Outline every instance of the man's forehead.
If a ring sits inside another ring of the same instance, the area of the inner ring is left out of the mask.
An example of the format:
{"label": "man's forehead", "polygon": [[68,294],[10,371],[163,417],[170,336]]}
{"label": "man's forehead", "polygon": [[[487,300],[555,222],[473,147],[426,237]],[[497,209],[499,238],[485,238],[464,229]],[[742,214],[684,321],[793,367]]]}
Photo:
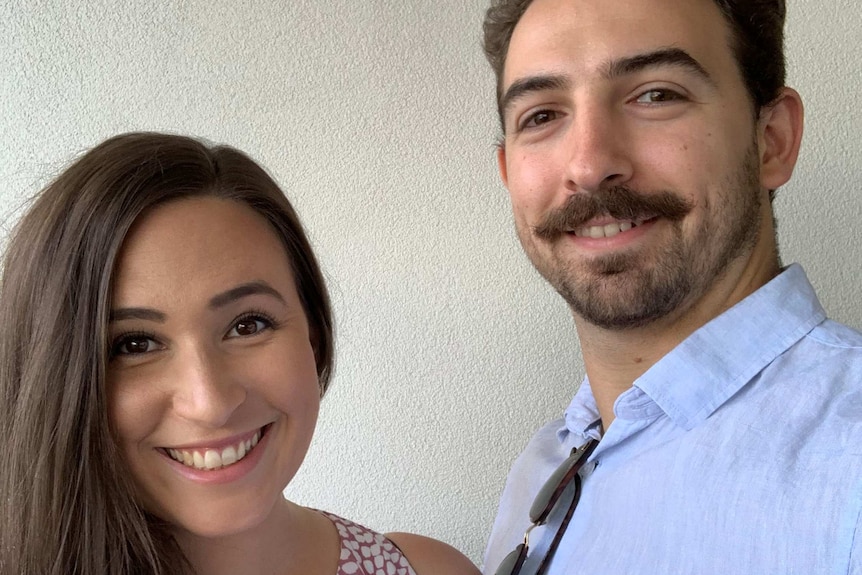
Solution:
{"label": "man's forehead", "polygon": [[515,27],[509,44],[503,76],[503,89],[524,75],[539,71],[543,73],[558,73],[562,71],[553,67],[576,67],[583,70],[597,70],[616,60],[668,48],[677,48],[696,56],[723,51],[731,58],[730,30],[719,9],[712,0],[616,0],[612,2],[601,0],[533,0]]}

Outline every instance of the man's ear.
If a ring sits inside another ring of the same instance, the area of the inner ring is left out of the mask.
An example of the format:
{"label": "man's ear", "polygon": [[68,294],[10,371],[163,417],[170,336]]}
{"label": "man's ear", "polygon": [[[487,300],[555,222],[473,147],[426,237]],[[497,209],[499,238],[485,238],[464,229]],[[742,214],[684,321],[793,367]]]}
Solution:
{"label": "man's ear", "polygon": [[498,168],[501,179],[504,185],[508,188],[508,178],[506,162],[506,152],[505,147],[503,143],[499,143],[496,149]]}
{"label": "man's ear", "polygon": [[758,141],[760,157],[760,183],[764,189],[774,190],[785,184],[790,178],[796,163],[803,133],[804,115],[804,107],[800,96],[794,89],[784,87],[774,102],[762,108],[758,122]]}

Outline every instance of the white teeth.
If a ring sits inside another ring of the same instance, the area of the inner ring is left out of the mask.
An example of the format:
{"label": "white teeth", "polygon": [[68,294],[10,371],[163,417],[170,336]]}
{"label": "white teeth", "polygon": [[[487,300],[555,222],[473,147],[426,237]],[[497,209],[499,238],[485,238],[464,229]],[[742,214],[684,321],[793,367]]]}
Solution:
{"label": "white teeth", "polygon": [[604,225],[603,235],[606,237],[612,237],[616,235],[621,232],[621,226],[617,224],[610,224],[605,226]]}
{"label": "white teeth", "polygon": [[237,452],[234,447],[229,447],[224,449],[221,455],[221,463],[224,467],[235,463],[238,459]]}
{"label": "white teeth", "polygon": [[617,222],[601,226],[582,227],[575,230],[575,235],[579,237],[587,237],[595,239],[602,238],[609,238],[638,226],[642,224],[642,220],[636,220],[633,222]]}
{"label": "white teeth", "polygon": [[212,449],[196,450],[191,451],[174,449],[168,449],[167,451],[171,458],[187,466],[202,470],[214,470],[232,465],[243,459],[259,442],[261,434],[259,429],[250,439],[240,442],[236,445],[229,446],[220,451]]}
{"label": "white teeth", "polygon": [[213,450],[208,450],[205,452],[204,461],[205,467],[210,470],[215,469],[222,467],[222,459],[219,453]]}

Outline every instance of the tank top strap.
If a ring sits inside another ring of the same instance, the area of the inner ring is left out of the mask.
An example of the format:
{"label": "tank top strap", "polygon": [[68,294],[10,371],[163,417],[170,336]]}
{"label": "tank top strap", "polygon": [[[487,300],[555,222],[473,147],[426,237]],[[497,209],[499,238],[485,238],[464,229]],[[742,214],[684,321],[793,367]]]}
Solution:
{"label": "tank top strap", "polygon": [[416,575],[408,561],[395,544],[383,535],[356,523],[324,511],[319,511],[333,522],[341,539],[339,564],[336,575]]}

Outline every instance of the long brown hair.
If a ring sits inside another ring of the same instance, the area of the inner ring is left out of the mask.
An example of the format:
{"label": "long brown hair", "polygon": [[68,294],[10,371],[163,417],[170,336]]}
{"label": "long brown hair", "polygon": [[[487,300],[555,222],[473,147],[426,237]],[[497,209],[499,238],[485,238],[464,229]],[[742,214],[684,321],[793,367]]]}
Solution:
{"label": "long brown hair", "polygon": [[113,269],[124,238],[137,217],[154,206],[185,197],[206,195],[243,202],[265,217],[283,241],[312,333],[321,393],[326,390],[333,366],[333,328],[329,298],[319,267],[295,211],[271,177],[245,154],[229,147],[207,145],[187,137],[150,133],[131,133],[109,139],[81,157],[38,195],[14,230],[5,255],[0,297],[0,493],[0,574],[36,574],[157,574],[193,572],[165,524],[139,507],[134,499],[132,485],[109,426],[105,384],[108,347],[107,329]]}

